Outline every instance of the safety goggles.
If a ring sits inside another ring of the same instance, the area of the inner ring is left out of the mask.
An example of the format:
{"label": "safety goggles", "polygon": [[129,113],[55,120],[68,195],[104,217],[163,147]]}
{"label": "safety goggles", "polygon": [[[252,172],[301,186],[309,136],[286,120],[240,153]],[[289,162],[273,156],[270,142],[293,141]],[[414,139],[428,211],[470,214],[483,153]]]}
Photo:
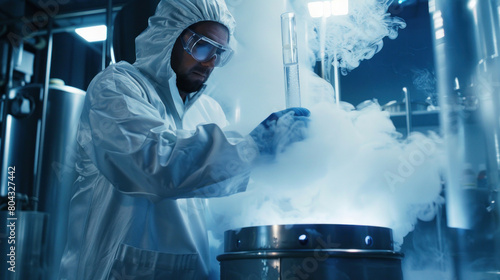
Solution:
{"label": "safety goggles", "polygon": [[182,37],[181,40],[182,44],[185,51],[193,57],[196,61],[201,62],[205,62],[211,60],[215,56],[214,66],[219,67],[223,67],[231,58],[234,51],[230,48],[222,45],[209,38],[199,34],[195,32],[190,29],[186,29],[193,34],[185,41]]}

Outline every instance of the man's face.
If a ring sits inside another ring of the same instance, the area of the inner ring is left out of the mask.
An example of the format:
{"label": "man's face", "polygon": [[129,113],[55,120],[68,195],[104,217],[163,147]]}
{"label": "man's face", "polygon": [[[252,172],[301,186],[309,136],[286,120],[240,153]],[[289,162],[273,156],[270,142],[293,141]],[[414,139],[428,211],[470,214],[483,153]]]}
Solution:
{"label": "man's face", "polygon": [[[206,82],[214,68],[215,57],[205,62],[198,62],[189,54],[185,51],[179,37],[175,43],[172,51],[171,60],[171,66],[177,76],[177,86],[179,90],[187,93],[194,92],[200,89],[204,82]],[[224,25],[214,22],[201,22],[190,28],[195,32],[207,37],[222,45],[226,46],[228,44],[229,34],[227,29]],[[186,41],[193,34],[190,32],[185,32],[181,37]]]}

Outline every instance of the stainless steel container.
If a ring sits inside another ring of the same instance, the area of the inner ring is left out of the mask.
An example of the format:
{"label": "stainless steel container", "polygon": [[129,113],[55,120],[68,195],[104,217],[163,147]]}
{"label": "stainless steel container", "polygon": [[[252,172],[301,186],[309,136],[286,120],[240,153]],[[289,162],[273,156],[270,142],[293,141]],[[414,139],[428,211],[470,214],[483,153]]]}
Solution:
{"label": "stainless steel container", "polygon": [[403,279],[401,266],[402,254],[394,251],[392,236],[392,230],[388,228],[368,226],[325,224],[298,224],[294,225],[276,225],[249,227],[226,231],[224,239],[224,253],[216,258],[220,261],[221,279],[244,279],[290,279],[369,280],[398,280]]}
{"label": "stainless steel container", "polygon": [[67,226],[69,207],[74,182],[77,177],[75,167],[77,148],[76,133],[85,97],[85,92],[73,87],[61,85],[50,85],[48,100],[48,111],[46,115],[46,127],[44,133],[44,144],[42,154],[42,164],[40,169],[39,190],[39,210],[48,214],[47,238],[46,242],[48,248],[44,255],[44,263],[47,267],[47,279],[58,279],[59,266],[66,242]]}
{"label": "stainless steel container", "polygon": [[[47,99],[47,110],[44,115],[42,108],[43,102],[43,85],[34,84],[28,86],[12,89],[3,101],[3,124],[1,144],[0,198],[5,199],[9,190],[9,167],[15,167],[15,177],[11,183],[15,183],[16,205],[16,213],[21,214],[35,210],[47,216],[44,220],[45,225],[44,248],[41,258],[42,271],[44,275],[41,279],[57,279],[59,264],[65,245],[69,203],[71,196],[73,182],[76,178],[74,164],[76,157],[76,132],[86,92],[70,86],[50,84]],[[2,225],[7,222],[0,215],[0,221]],[[44,144],[42,148],[39,139],[43,138]],[[42,132],[42,122],[47,124]],[[5,263],[1,263],[0,269],[4,269]],[[41,165],[37,165],[42,157]],[[35,278],[20,278],[24,279],[37,279]],[[33,205],[38,204],[38,209]]]}
{"label": "stainless steel container", "polygon": [[[23,194],[25,201],[34,196],[34,177],[36,166],[35,161],[37,154],[37,141],[40,131],[40,121],[42,114],[42,110],[43,86],[29,86],[12,89],[2,102],[2,122],[1,147],[0,151],[1,155],[0,184],[0,196],[4,197],[7,196],[8,188],[9,167],[15,168],[15,177],[16,195],[20,199]],[[30,205],[18,205],[18,210],[26,210],[33,207]]]}

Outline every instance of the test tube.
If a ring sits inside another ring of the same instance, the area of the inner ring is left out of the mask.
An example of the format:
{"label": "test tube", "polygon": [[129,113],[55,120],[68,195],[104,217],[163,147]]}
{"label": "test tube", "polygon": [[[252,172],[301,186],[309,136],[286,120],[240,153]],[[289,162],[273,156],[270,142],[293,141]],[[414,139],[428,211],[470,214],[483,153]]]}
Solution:
{"label": "test tube", "polygon": [[286,106],[287,108],[294,107],[300,107],[301,104],[298,61],[297,42],[296,29],[295,16],[293,12],[288,12],[281,15],[282,46],[285,81],[285,92]]}

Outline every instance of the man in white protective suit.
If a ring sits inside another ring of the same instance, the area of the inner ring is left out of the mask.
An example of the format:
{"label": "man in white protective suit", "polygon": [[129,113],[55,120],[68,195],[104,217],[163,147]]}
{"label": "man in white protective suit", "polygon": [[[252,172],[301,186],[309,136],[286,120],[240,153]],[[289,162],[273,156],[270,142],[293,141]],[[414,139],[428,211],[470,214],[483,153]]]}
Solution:
{"label": "man in white protective suit", "polygon": [[76,166],[79,176],[75,183],[70,208],[67,245],[61,262],[60,279],[206,279],[209,275],[209,249],[204,217],[206,198],[231,195],[246,190],[251,168],[256,159],[276,154],[289,144],[303,139],[309,111],[303,108],[293,108],[273,113],[246,136],[223,129],[227,122],[221,107],[211,98],[204,94],[205,84],[213,69],[226,63],[233,53],[228,44],[235,24],[223,0],[161,0],[154,15],[149,20],[149,26],[136,40],[136,63],[120,62],[109,66],[95,77],[89,86],[78,130],[79,157]]}

